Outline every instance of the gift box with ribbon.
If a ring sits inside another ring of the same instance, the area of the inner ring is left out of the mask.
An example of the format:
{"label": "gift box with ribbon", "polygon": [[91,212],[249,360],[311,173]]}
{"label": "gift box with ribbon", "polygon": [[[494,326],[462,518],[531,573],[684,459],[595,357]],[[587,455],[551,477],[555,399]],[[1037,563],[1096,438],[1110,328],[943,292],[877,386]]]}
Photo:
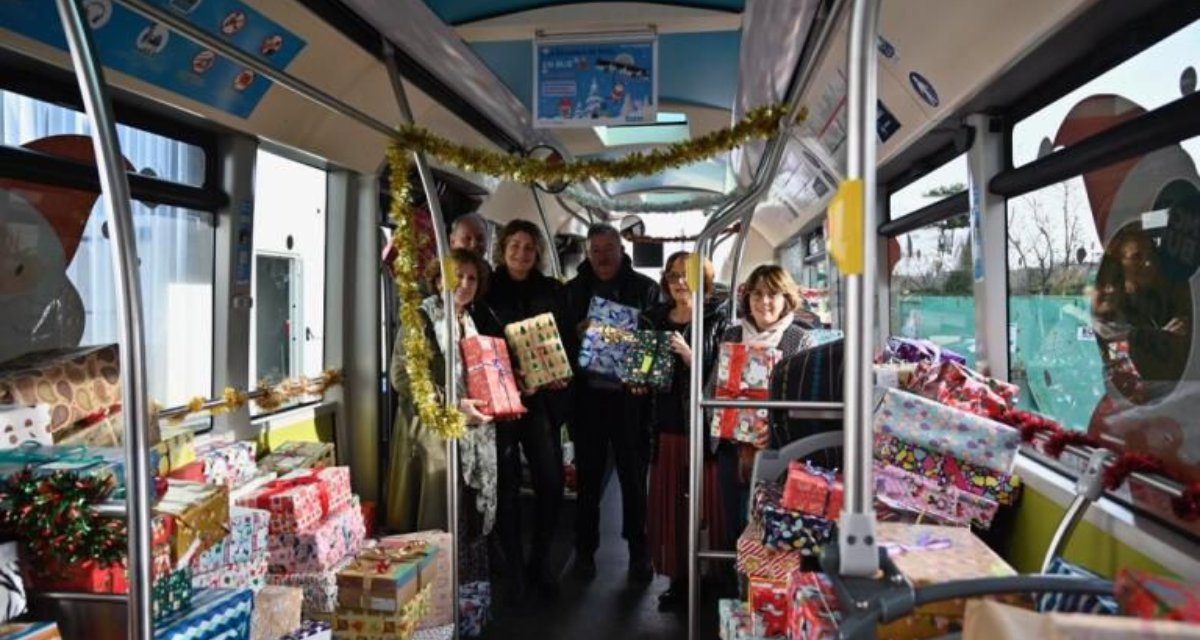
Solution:
{"label": "gift box with ribbon", "polygon": [[487,403],[479,409],[483,413],[498,419],[511,419],[524,414],[527,410],[523,404],[513,371],[506,344],[503,339],[479,335],[463,338],[461,343],[464,363],[467,373],[468,397]]}
{"label": "gift box with ribbon", "polygon": [[273,534],[287,533],[291,534],[309,531],[318,526],[328,514],[338,511],[351,501],[349,467],[328,467],[314,470],[300,470],[270,482],[238,499],[238,505],[266,510],[271,513],[269,530]]}
{"label": "gift box with ribbon", "polygon": [[222,484],[232,488],[251,480],[259,471],[256,461],[256,443],[251,441],[239,441],[228,444],[222,444],[199,450],[197,455],[204,463],[204,480],[210,484]]}
{"label": "gift box with ribbon", "polygon": [[231,565],[249,563],[266,555],[268,543],[268,527],[271,514],[264,510],[235,506],[230,509],[229,534],[211,548],[193,558],[191,566],[196,574],[217,571]]}
{"label": "gift box with ribbon", "polygon": [[833,640],[838,638],[838,630],[842,617],[837,597],[832,584],[824,573],[816,572],[797,571],[789,576],[787,587],[789,608],[787,623],[788,638],[807,640]]}
{"label": "gift box with ribbon", "polygon": [[262,589],[255,594],[251,636],[252,640],[276,640],[281,636],[299,629],[301,625],[301,618],[303,593],[299,588],[271,586]]}
{"label": "gift box with ribbon", "polygon": [[788,586],[786,581],[774,581],[757,578],[749,578],[748,595],[749,610],[761,616],[763,623],[763,631],[766,636],[779,636],[786,633],[790,606],[788,595]]}
{"label": "gift box with ribbon", "polygon": [[526,389],[537,389],[555,381],[570,379],[573,375],[570,363],[556,323],[553,314],[546,313],[518,322],[507,325],[504,330],[506,339],[519,365],[521,375]]}
{"label": "gift box with ribbon", "polygon": [[171,481],[165,495],[154,508],[155,514],[173,516],[175,532],[173,546],[175,560],[182,558],[188,553],[194,542],[198,541],[196,553],[202,553],[216,544],[227,535],[230,509],[229,491],[227,487],[175,481]]}
{"label": "gift box with ribbon", "polygon": [[429,612],[418,627],[424,629],[454,624],[451,584],[450,585],[453,557],[450,550],[455,549],[452,536],[448,533],[437,531],[420,532],[386,537],[378,541],[378,547],[406,547],[415,542],[420,542],[436,548],[440,551],[433,560],[434,567]]}
{"label": "gift box with ribbon", "polygon": [[[335,613],[333,619],[333,638],[341,640],[405,640],[411,638],[428,609],[428,588],[420,591],[402,607],[400,611],[388,612],[340,608]],[[460,635],[469,636],[468,631],[460,629]]]}
{"label": "gift box with ribbon", "polygon": [[812,516],[788,509],[781,505],[781,488],[773,483],[763,482],[756,487],[752,505],[752,511],[755,522],[761,526],[762,534],[762,543],[766,548],[778,551],[790,551],[797,552],[803,556],[815,556],[819,554],[824,543],[829,539],[832,529],[832,522],[818,516]]}
{"label": "gift box with ribbon", "polygon": [[51,406],[46,404],[39,404],[30,406],[0,407],[0,449],[9,449],[17,447],[27,442],[48,446],[55,444],[50,432],[51,420]]}
{"label": "gift box with ribbon", "polygon": [[898,468],[936,481],[939,486],[956,488],[961,491],[1004,505],[1015,504],[1021,488],[1020,477],[982,466],[963,462],[952,456],[945,455],[882,433],[876,433],[874,455],[880,463]]}
{"label": "gift box with ribbon", "polygon": [[965,492],[952,485],[942,485],[930,478],[912,473],[896,467],[876,463],[874,475],[876,499],[882,501],[890,508],[933,517],[940,523],[964,526],[971,525],[986,529],[991,525],[999,506],[996,502],[984,497]]}
{"label": "gift box with ribbon", "polygon": [[743,575],[774,581],[784,581],[793,572],[801,567],[803,560],[801,553],[796,551],[777,551],[769,548],[763,544],[764,533],[761,525],[752,521],[739,537],[736,546],[736,570]]}
{"label": "gift box with ribbon", "polygon": [[883,353],[876,359],[881,362],[931,363],[954,362],[965,365],[967,361],[965,357],[951,350],[943,348],[928,340],[899,337],[889,337],[886,342]]}
{"label": "gift box with ribbon", "polygon": [[266,580],[268,584],[283,586],[293,586],[303,589],[303,612],[305,617],[329,616],[337,609],[338,603],[337,573],[352,561],[354,557],[348,557],[330,569],[325,571],[284,574],[268,573]]}
{"label": "gift box with ribbon", "polygon": [[889,435],[929,450],[942,452],[963,461],[1004,473],[1011,472],[1020,440],[1020,434],[1016,429],[983,417],[944,405],[920,396],[894,389],[886,389],[874,412],[874,429],[876,434]]}
{"label": "gift box with ribbon", "polygon": [[193,595],[192,576],[190,570],[186,568],[172,571],[165,577],[154,582],[151,591],[152,614],[155,621],[161,621],[174,614],[191,606]]}
{"label": "gift box with ribbon", "polygon": [[491,594],[490,583],[485,581],[462,584],[459,591],[459,629],[461,637],[480,637],[491,618]]}
{"label": "gift box with ribbon", "polygon": [[761,640],[765,638],[764,625],[761,615],[752,612],[746,602],[734,599],[723,599],[718,601],[719,629],[719,637],[723,640]]}
{"label": "gift box with ribbon", "polygon": [[327,516],[318,526],[309,530],[295,533],[271,533],[269,539],[270,571],[274,573],[299,573],[322,572],[335,566],[348,556],[358,553],[366,534],[357,496],[352,496],[351,503]]}
{"label": "gift box with ribbon", "polygon": [[201,638],[217,638],[233,640],[246,640],[250,639],[254,598],[253,593],[248,590],[207,589],[199,591],[194,595],[190,607],[174,614],[157,624],[154,633],[155,640],[197,640]]}
{"label": "gift box with ribbon", "polygon": [[[715,396],[720,399],[765,399],[769,397],[769,384],[771,372],[780,358],[780,351],[772,348],[735,343],[721,343],[719,352]],[[712,418],[711,433],[713,437],[759,445],[769,429],[769,414],[767,410],[726,408],[715,411]]]}
{"label": "gift box with ribbon", "polygon": [[579,366],[592,374],[613,381],[619,381],[624,370],[625,360],[635,340],[635,332],[624,328],[600,324],[593,324],[586,331],[582,339],[579,356]]}
{"label": "gift box with ribbon", "polygon": [[643,331],[634,332],[633,340],[629,345],[619,370],[619,378],[629,385],[651,387],[663,391],[669,390],[674,376],[675,358],[671,348],[671,333],[662,331]]}
{"label": "gift box with ribbon", "polygon": [[301,469],[308,469],[335,465],[335,449],[333,443],[298,441],[288,441],[277,446],[265,457],[259,461],[258,466],[261,471],[278,473],[282,475]]}
{"label": "gift box with ribbon", "polygon": [[425,542],[413,541],[403,546],[379,546],[361,551],[353,561],[338,573],[339,606],[357,609],[393,612],[400,611],[404,605],[426,587],[431,587],[436,582],[438,549]]}
{"label": "gift box with ribbon", "polygon": [[247,589],[257,592],[265,586],[269,567],[269,558],[265,551],[260,556],[247,561],[227,564],[207,572],[193,575],[192,580],[192,585],[194,589],[218,588],[223,589]]}
{"label": "gift box with ribbon", "polygon": [[788,473],[780,503],[784,508],[835,521],[838,519],[843,503],[843,489],[841,481],[835,474],[806,462],[792,461],[789,465]]}
{"label": "gift box with ribbon", "polygon": [[1162,619],[1193,623],[1200,623],[1200,589],[1194,584],[1185,584],[1179,581],[1137,570],[1121,569],[1115,581],[1115,591],[1122,613],[1145,619]]}
{"label": "gift box with ribbon", "polygon": [[995,420],[999,418],[1016,405],[1019,389],[1016,385],[987,377],[957,362],[943,362],[936,364],[920,363],[905,389],[914,393],[949,406],[977,415]]}

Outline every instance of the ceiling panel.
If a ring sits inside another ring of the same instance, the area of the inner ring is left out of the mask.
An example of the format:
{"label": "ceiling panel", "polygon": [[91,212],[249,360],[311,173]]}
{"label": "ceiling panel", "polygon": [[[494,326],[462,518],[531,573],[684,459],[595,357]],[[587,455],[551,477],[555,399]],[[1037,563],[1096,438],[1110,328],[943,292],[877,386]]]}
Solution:
{"label": "ceiling panel", "polygon": [[[444,23],[455,26],[502,16],[553,6],[572,4],[604,4],[585,0],[424,0],[430,8]],[[741,12],[744,7],[744,0],[648,0],[646,4],[657,4],[731,12]]]}

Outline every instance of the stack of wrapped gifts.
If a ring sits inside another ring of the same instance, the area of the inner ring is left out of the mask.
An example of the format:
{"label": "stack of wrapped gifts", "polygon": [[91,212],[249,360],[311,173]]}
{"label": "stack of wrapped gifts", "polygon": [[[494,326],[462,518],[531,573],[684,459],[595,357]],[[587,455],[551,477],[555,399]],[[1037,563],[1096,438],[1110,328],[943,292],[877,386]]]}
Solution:
{"label": "stack of wrapped gifts", "polygon": [[515,323],[507,325],[504,330],[506,339],[512,353],[516,358],[525,388],[531,390],[540,388],[554,382],[569,380],[572,376],[572,369],[553,314],[546,313]]}
{"label": "stack of wrapped gifts", "polygon": [[[0,369],[0,405],[29,409],[38,408],[27,417],[32,418],[27,426],[21,420],[22,430],[17,435],[17,442],[0,443],[0,448],[16,446],[28,440],[45,444],[82,445],[101,447],[117,447],[122,443],[124,428],[120,412],[121,384],[117,344],[74,348],[30,353],[5,363]],[[157,433],[152,433],[152,441],[157,440]]]}
{"label": "stack of wrapped gifts", "polygon": [[258,462],[260,472],[274,472],[282,475],[301,469],[309,469],[336,465],[334,445],[330,443],[292,441],[282,443],[274,448],[270,453]]}
{"label": "stack of wrapped gifts", "polygon": [[627,354],[633,345],[641,313],[635,308],[627,306],[599,297],[593,297],[590,302],[587,318],[589,325],[583,337],[579,355],[579,365],[585,370],[595,375],[615,381],[621,380]]}
{"label": "stack of wrapped gifts", "polygon": [[348,564],[339,570],[337,577],[338,605],[333,621],[333,637],[357,640],[379,640],[410,637],[428,613],[440,566],[438,557],[451,551],[441,549],[428,541],[415,539],[402,542],[394,539],[384,544],[364,549]]}
{"label": "stack of wrapped gifts", "polygon": [[[765,399],[769,397],[771,372],[780,359],[780,351],[772,348],[735,343],[722,343],[720,347],[716,382],[715,397],[721,399]],[[744,409],[724,408],[714,413],[711,431],[713,437],[752,444],[759,446],[765,441],[769,428],[769,412],[762,409]]]}

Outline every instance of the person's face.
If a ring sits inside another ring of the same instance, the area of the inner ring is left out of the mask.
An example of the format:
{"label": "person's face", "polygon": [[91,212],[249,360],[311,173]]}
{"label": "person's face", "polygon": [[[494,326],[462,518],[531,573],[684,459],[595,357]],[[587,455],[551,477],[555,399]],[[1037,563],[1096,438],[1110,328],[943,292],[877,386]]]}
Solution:
{"label": "person's face", "polygon": [[1092,293],[1093,297],[1093,315],[1098,318],[1107,320],[1117,315],[1124,298],[1124,286],[1120,279],[1115,277],[1105,277],[1098,280]]}
{"label": "person's face", "polygon": [[692,292],[688,284],[686,275],[687,271],[687,260],[682,257],[673,261],[668,267],[665,273],[665,278],[668,288],[668,292],[672,299],[677,304],[689,304],[692,299]]}
{"label": "person's face", "polygon": [[587,252],[587,257],[597,277],[604,282],[615,278],[620,269],[623,250],[620,240],[610,234],[601,234],[588,241]]}
{"label": "person's face", "polygon": [[474,301],[478,289],[479,279],[479,275],[476,266],[472,264],[456,264],[457,280],[457,286],[454,293],[455,301],[456,306],[461,309],[466,307]]}
{"label": "person's face", "polygon": [[1126,288],[1130,290],[1140,289],[1153,284],[1157,275],[1157,266],[1153,252],[1153,248],[1149,243],[1131,239],[1123,242],[1118,253],[1123,271],[1125,275]]}
{"label": "person's face", "polygon": [[455,226],[449,239],[450,249],[464,249],[477,254],[482,254],[485,247],[484,231],[474,224],[469,222],[465,222]]}
{"label": "person's face", "polygon": [[517,279],[524,279],[537,265],[537,241],[526,233],[518,232],[509,237],[504,248],[504,263],[510,275]]}
{"label": "person's face", "polygon": [[783,294],[772,292],[760,282],[750,291],[750,309],[753,320],[759,329],[763,329],[779,321],[786,309],[786,301]]}

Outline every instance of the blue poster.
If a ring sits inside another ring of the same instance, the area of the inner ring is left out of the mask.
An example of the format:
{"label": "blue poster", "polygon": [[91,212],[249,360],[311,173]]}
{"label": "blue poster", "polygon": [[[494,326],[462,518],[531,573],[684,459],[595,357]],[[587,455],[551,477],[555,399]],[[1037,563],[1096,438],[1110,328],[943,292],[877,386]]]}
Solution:
{"label": "blue poster", "polygon": [[535,70],[534,105],[537,127],[586,127],[654,122],[657,105],[657,78],[656,73],[657,41],[652,39],[605,42],[534,42]]}
{"label": "blue poster", "polygon": [[[104,66],[245,119],[253,112],[271,86],[269,80],[110,0],[84,0],[83,4]],[[156,4],[185,16],[194,24],[281,70],[286,68],[306,45],[305,41],[259,12],[237,0],[150,0]],[[54,0],[3,0],[0,22],[1,28],[63,50],[67,45]]]}

